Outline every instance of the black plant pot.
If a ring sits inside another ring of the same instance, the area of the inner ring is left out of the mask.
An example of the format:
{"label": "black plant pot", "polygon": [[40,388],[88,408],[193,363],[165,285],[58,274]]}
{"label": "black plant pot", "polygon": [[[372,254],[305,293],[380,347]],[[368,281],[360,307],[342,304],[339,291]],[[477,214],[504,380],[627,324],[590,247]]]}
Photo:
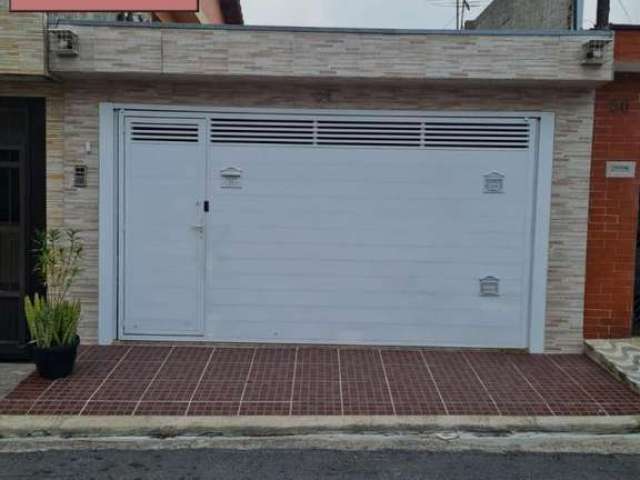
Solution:
{"label": "black plant pot", "polygon": [[72,372],[74,367],[77,354],[77,350],[80,340],[77,334],[74,341],[71,345],[58,346],[46,349],[42,349],[35,346],[33,349],[33,358],[40,376],[52,380],[69,376]]}

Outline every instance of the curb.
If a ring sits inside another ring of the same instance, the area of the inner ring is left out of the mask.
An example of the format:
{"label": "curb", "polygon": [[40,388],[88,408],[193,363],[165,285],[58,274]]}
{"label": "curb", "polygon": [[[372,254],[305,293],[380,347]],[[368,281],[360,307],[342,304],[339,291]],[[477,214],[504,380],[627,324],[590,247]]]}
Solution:
{"label": "curb", "polygon": [[75,416],[0,416],[0,438],[51,437],[78,438],[94,437],[139,436],[159,438],[167,438],[185,436],[241,436],[256,437],[302,435],[325,433],[424,433],[450,431],[493,434],[518,433],[550,433],[615,434],[640,433],[640,416],[592,417],[558,417],[438,416],[346,416],[342,417],[310,416],[177,417],[89,416]]}

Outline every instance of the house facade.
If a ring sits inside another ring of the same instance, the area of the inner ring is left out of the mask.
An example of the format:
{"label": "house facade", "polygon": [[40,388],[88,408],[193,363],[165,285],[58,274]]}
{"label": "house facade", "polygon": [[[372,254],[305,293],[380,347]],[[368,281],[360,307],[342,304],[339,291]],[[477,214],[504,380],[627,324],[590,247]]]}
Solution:
{"label": "house facade", "polygon": [[[596,87],[612,79],[613,52],[610,32],[518,33],[320,29],[114,23],[69,20],[50,25],[37,16],[23,18],[38,40],[24,39],[40,56],[24,56],[26,73],[3,70],[0,93],[5,101],[39,98],[43,105],[43,210],[47,225],[77,228],[86,244],[86,267],[74,292],[83,302],[81,337],[85,343],[143,340],[411,345],[524,349],[534,352],[576,352],[582,350],[593,104]],[[595,65],[585,54],[597,43],[603,56]],[[3,12],[0,21],[13,25],[18,19]]]}

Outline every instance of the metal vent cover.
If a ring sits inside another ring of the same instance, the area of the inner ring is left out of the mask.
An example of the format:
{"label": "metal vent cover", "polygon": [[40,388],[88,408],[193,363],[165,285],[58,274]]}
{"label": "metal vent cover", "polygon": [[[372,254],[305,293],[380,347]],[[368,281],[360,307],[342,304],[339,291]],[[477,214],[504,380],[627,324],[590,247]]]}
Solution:
{"label": "metal vent cover", "polygon": [[178,142],[197,143],[199,140],[199,127],[197,123],[142,122],[138,121],[133,121],[130,127],[130,140],[144,142]]}
{"label": "metal vent cover", "polygon": [[493,276],[486,276],[486,277],[479,279],[479,284],[480,296],[485,297],[495,297],[500,296],[500,281],[497,277]]}
{"label": "metal vent cover", "polygon": [[424,128],[424,147],[479,149],[528,149],[530,137],[529,127],[528,123],[495,123],[476,121],[461,122],[427,121]]}
{"label": "metal vent cover", "polygon": [[255,144],[314,145],[314,121],[310,119],[266,118],[214,118],[210,121],[210,139],[212,143],[225,144]]}
{"label": "metal vent cover", "polygon": [[373,146],[421,147],[421,122],[383,121],[346,121],[341,120],[333,121],[319,120],[317,124],[316,133],[316,144],[321,145]]}
{"label": "metal vent cover", "polygon": [[321,116],[281,116],[253,115],[229,116],[217,115],[210,119],[210,141],[214,144],[254,144],[359,147],[389,147],[419,149],[490,149],[527,150],[530,143],[530,123],[521,119],[474,119],[464,120],[446,117],[425,119],[415,118],[406,119],[365,117],[357,118]]}

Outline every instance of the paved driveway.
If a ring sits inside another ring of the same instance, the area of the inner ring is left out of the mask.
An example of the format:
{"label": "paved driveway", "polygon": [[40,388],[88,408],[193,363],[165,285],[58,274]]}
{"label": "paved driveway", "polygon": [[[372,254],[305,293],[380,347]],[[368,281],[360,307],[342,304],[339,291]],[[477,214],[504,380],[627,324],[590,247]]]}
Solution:
{"label": "paved driveway", "polygon": [[70,378],[51,382],[31,374],[0,402],[0,414],[135,415],[581,415],[607,415],[640,414],[640,397],[582,355],[531,355],[514,353],[409,349],[289,347],[285,348],[224,348],[209,346],[117,345],[108,347],[92,346],[82,348],[75,373]]}

